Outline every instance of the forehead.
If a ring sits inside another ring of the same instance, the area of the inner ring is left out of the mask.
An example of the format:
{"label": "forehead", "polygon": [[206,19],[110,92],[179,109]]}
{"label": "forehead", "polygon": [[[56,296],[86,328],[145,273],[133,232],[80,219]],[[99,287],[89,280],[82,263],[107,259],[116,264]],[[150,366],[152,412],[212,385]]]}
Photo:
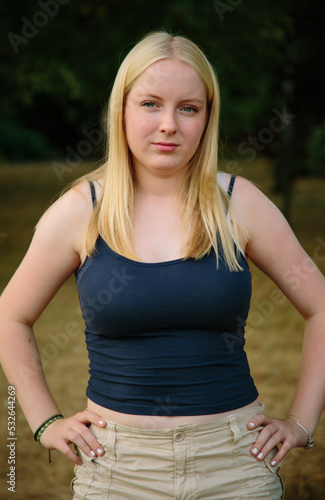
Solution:
{"label": "forehead", "polygon": [[134,82],[131,91],[138,93],[141,92],[149,92],[154,93],[166,91],[167,92],[173,91],[173,93],[179,91],[198,95],[202,96],[206,95],[206,88],[204,82],[195,69],[189,63],[175,59],[164,59],[151,64]]}

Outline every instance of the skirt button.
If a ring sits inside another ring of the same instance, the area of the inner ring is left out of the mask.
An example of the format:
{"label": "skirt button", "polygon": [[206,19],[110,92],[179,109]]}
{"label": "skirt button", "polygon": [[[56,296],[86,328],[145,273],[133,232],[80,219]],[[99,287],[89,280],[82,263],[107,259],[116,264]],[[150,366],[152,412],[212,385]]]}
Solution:
{"label": "skirt button", "polygon": [[184,438],[184,434],[180,432],[176,432],[178,433],[175,433],[174,438],[177,442],[178,440],[178,442],[183,440]]}

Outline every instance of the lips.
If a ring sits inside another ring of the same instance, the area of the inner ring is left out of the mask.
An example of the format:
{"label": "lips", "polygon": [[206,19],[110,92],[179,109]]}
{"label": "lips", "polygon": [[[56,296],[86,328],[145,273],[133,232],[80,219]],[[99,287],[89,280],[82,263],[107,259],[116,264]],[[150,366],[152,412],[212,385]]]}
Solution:
{"label": "lips", "polygon": [[159,143],[154,143],[154,145],[159,151],[166,152],[171,152],[177,149],[178,145],[179,144],[163,142],[157,142]]}

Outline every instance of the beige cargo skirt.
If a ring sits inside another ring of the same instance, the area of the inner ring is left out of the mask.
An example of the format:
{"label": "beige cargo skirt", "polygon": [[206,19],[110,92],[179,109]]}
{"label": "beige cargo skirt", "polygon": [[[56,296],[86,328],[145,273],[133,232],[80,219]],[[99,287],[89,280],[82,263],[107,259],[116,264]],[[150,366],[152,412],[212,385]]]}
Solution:
{"label": "beige cargo skirt", "polygon": [[278,474],[279,466],[271,467],[270,462],[277,451],[276,447],[263,461],[258,462],[249,452],[261,429],[247,430],[247,423],[255,415],[264,411],[264,405],[260,402],[260,406],[235,411],[230,415],[200,425],[183,424],[174,429],[152,430],[131,428],[108,421],[105,429],[91,425],[91,430],[105,450],[104,456],[93,459],[78,450],[79,455],[83,461],[83,465],[75,467],[75,477],[72,482],[73,499],[106,500],[250,500],[281,500],[283,496],[283,484]]}

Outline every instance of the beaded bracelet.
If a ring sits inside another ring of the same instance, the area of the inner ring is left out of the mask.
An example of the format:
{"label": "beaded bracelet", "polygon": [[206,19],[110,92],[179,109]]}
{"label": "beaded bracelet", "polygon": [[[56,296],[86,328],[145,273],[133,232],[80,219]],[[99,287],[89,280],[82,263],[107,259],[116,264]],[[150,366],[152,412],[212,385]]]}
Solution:
{"label": "beaded bracelet", "polygon": [[36,440],[39,444],[41,436],[48,426],[57,420],[64,418],[65,417],[61,414],[58,414],[53,416],[47,420],[35,431],[34,436],[35,442]]}

